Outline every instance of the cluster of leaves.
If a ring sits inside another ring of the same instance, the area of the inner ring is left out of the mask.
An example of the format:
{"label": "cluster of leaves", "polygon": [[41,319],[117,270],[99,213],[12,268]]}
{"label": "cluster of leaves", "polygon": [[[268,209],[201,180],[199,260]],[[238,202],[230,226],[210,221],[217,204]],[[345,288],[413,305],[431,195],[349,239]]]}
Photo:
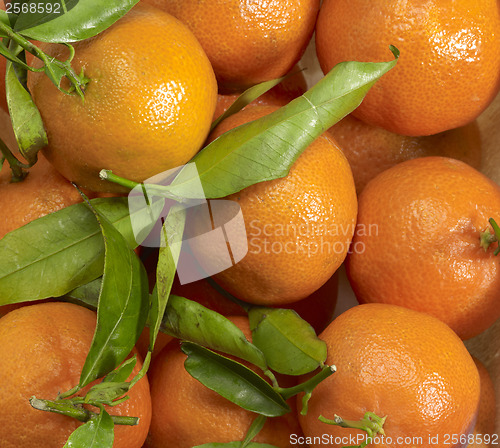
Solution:
{"label": "cluster of leaves", "polygon": [[[168,186],[150,186],[147,191],[154,195],[142,209],[136,211],[138,221],[145,222],[144,236],[158,217],[168,197],[179,203],[171,208],[162,228],[163,245],[160,249],[155,291],[150,296],[145,268],[133,250],[140,243],[134,235],[127,198],[96,199],[72,206],[34,221],[5,236],[0,242],[0,305],[58,297],[62,300],[75,301],[97,310],[97,324],[94,336],[78,385],[53,400],[37,397],[30,401],[38,409],[70,415],[84,422],[71,436],[66,447],[112,447],[113,424],[137,424],[133,417],[120,418],[107,413],[103,405],[113,406],[124,400],[128,391],[147,371],[157,335],[161,331],[183,340],[182,350],[188,355],[185,365],[188,372],[205,385],[242,407],[257,414],[245,441],[224,446],[265,448],[270,446],[251,442],[267,419],[290,412],[287,399],[301,392],[305,392],[304,411],[307,400],[316,384],[333,373],[334,368],[324,365],[327,347],[317,337],[311,327],[290,310],[249,307],[253,343],[249,342],[238,328],[226,318],[187,299],[170,295],[179,255],[179,246],[173,243],[182,237],[186,221],[184,201],[199,197],[200,181],[203,188],[203,199],[221,198],[258,182],[283,177],[303,150],[323,132],[357,107],[375,81],[395,65],[396,60],[384,63],[365,63],[351,62],[340,64],[305,94],[272,114],[226,133],[202,150],[193,160],[199,174],[193,175],[192,170],[181,170]],[[5,40],[0,52],[10,60],[7,71],[8,100],[13,124],[21,151],[30,165],[36,161],[36,153],[46,142],[42,121],[25,86],[26,67],[22,52],[31,51],[45,62],[44,71],[58,87],[63,76],[73,80],[73,94],[83,93],[86,78],[72,71],[70,62],[48,61],[27,39],[67,43],[96,35],[128,11],[137,1],[109,1],[104,5],[96,0],[47,2],[66,5],[62,14],[0,14],[0,34]],[[136,358],[126,360],[146,324],[150,327],[149,351],[140,372],[129,381]],[[290,375],[312,374],[310,379],[292,388],[280,388],[273,372]],[[258,367],[271,381],[271,385],[252,370],[222,354],[234,356]],[[248,91],[239,102],[249,101],[273,85],[269,83]],[[104,378],[82,397],[73,395],[98,378]],[[130,182],[105,172],[106,177],[132,187]],[[81,407],[84,403],[94,405],[100,412],[92,412]],[[204,448],[212,448],[221,444],[206,444]]]}

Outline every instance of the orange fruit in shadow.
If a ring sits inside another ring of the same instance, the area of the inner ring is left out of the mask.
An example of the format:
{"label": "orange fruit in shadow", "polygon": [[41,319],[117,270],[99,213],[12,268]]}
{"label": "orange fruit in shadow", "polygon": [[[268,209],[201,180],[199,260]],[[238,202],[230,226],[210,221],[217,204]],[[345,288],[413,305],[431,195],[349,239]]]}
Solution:
{"label": "orange fruit in shadow", "polygon": [[[66,442],[68,437],[81,423],[74,419],[63,415],[37,410],[31,407],[29,400],[33,395],[40,399],[55,400],[59,393],[67,391],[78,384],[81,371],[91,344],[96,323],[96,314],[88,309],[68,303],[53,302],[22,307],[9,313],[0,319],[0,354],[2,361],[0,371],[0,381],[2,385],[0,421],[0,438],[3,448],[61,448]],[[145,375],[128,393],[130,398],[117,406],[105,408],[110,414],[140,417],[138,426],[115,426],[114,448],[141,448],[146,437],[151,417],[151,400],[148,381]],[[139,358],[133,374],[138,373],[142,363]]]}
{"label": "orange fruit in shadow", "polygon": [[[277,305],[273,307],[293,309],[295,311],[315,329],[316,333],[320,333],[331,321],[333,317],[337,301],[338,285],[338,276],[335,272],[330,279],[322,286],[309,296],[299,301],[288,304]],[[244,309],[232,301],[214,287],[209,281],[205,279],[194,282],[181,285],[176,277],[171,293],[180,296],[193,300],[214,311],[226,316],[235,315],[246,315]]]}
{"label": "orange fruit in shadow", "polygon": [[400,305],[431,314],[447,323],[463,339],[468,339],[484,331],[500,316],[500,266],[498,257],[494,257],[495,243],[486,251],[480,245],[481,234],[488,228],[490,217],[500,223],[500,187],[482,174],[463,162],[445,157],[424,157],[403,162],[385,171],[370,181],[359,197],[359,208],[357,228],[353,241],[354,249],[346,261],[347,274],[359,302],[379,302]]}
{"label": "orange fruit in shadow", "polygon": [[479,170],[481,166],[481,139],[478,125],[476,121],[461,127],[430,136],[412,137],[395,134],[377,126],[370,125],[356,118],[352,114],[347,116],[327,131],[334,138],[346,156],[353,172],[357,193],[359,194],[370,180],[383,171],[403,161],[419,157],[432,156],[443,156],[459,159]]}
{"label": "orange fruit in shadow", "polygon": [[[46,156],[65,177],[83,187],[95,191],[121,191],[120,187],[99,178],[100,169],[111,169],[114,174],[136,181],[141,181],[163,171],[183,165],[199,150],[208,134],[216,102],[217,86],[212,68],[203,50],[189,29],[172,16],[148,5],[139,4],[118,21],[97,36],[74,44],[76,54],[71,64],[77,74],[82,71],[90,81],[85,87],[84,101],[75,93],[68,95],[59,91],[45,74],[28,72],[28,87],[40,112],[47,132],[49,144],[43,151]],[[63,60],[67,59],[68,51],[65,46],[56,44],[43,44],[41,48],[52,57]],[[41,62],[35,58],[33,65],[38,68]],[[62,87],[70,88],[65,77]]]}
{"label": "orange fruit in shadow", "polygon": [[3,168],[0,172],[0,239],[8,233],[36,219],[66,207],[83,201],[82,197],[76,188],[55,170],[56,169],[40,154],[38,161],[29,169],[27,177],[22,182],[11,183],[11,172],[7,162],[3,163]]}
{"label": "orange fruit in shadow", "polygon": [[468,444],[468,448],[484,448],[493,447],[494,436],[495,432],[495,420],[496,410],[495,389],[492,379],[488,371],[482,362],[473,357],[475,363],[479,373],[480,383],[480,399],[476,424],[469,440],[473,438],[473,442]]}
{"label": "orange fruit in shadow", "polygon": [[[206,387],[187,372],[184,367],[184,362],[187,357],[181,350],[179,340],[174,340],[165,347],[151,365],[150,372],[150,379],[153,408],[153,416],[147,441],[145,447],[150,448],[162,448],[166,447],[189,448],[210,442],[225,443],[243,440],[252,422],[258,416],[240,407]],[[304,445],[291,445],[290,434],[300,434],[301,432],[295,411],[281,417],[269,418],[254,441],[284,448]],[[251,337],[248,320],[240,315],[230,318],[243,332],[247,338]]]}
{"label": "orange fruit in shadow", "polygon": [[[330,279],[316,291],[306,298],[288,305],[284,304],[278,307],[294,309],[299,315],[311,325],[318,335],[330,323],[334,316],[338,293],[338,276],[335,272]],[[207,279],[204,279],[181,285],[176,275],[172,288],[171,293],[197,302],[206,307],[225,316],[247,316],[243,308],[228,298]],[[145,327],[135,346],[143,358],[145,357],[149,346],[149,328]],[[160,332],[155,343],[152,358],[156,357],[167,343],[171,341],[172,337],[164,333]],[[145,265],[148,271],[154,273],[154,280],[156,276],[156,270],[157,254],[145,259]]]}
{"label": "orange fruit in shadow", "polygon": [[[290,71],[291,74],[280,83],[244,107],[249,107],[257,105],[270,105],[283,106],[304,93],[307,89],[307,84],[303,73],[297,65]],[[244,91],[229,93],[219,93],[218,95],[216,108],[214,114],[214,120],[224,113]]]}
{"label": "orange fruit in shadow", "polygon": [[[246,235],[242,237],[248,245],[248,251],[242,260],[225,270],[213,276],[214,280],[230,293],[240,299],[255,304],[270,306],[293,303],[305,298],[321,287],[333,274],[343,261],[347,253],[354,229],[357,210],[357,201],[351,170],[343,153],[330,138],[322,134],[297,158],[286,177],[255,184],[225,198],[240,205],[246,229]],[[270,106],[255,106],[233,115],[219,124],[209,137],[209,142],[232,128],[266,115],[278,108]],[[211,263],[217,264],[224,255],[201,243],[190,246],[207,273],[213,271]],[[190,219],[197,227],[197,216],[193,214]]]}
{"label": "orange fruit in shadow", "polygon": [[[460,446],[444,440],[451,435],[468,435],[472,430],[476,418],[480,392],[479,377],[476,366],[463,343],[447,325],[432,316],[401,307],[383,304],[367,304],[353,307],[336,318],[319,337],[327,343],[327,365],[336,365],[337,371],[315,388],[309,401],[307,416],[298,415],[305,436],[311,440],[310,448],[323,446],[311,438],[327,435],[332,447],[351,445],[348,437],[361,438],[356,443],[366,440],[366,434],[360,430],[343,428],[318,421],[319,415],[332,420],[336,414],[346,420],[360,420],[367,411],[386,418],[384,426],[385,439],[379,433],[369,446],[380,448],[385,447],[407,447],[414,446],[443,448]],[[437,444],[430,441],[431,437],[438,438]]]}
{"label": "orange fruit in shadow", "polygon": [[233,90],[241,90],[258,83],[280,77],[289,72],[302,56],[312,36],[319,7],[320,0],[289,0],[285,2],[257,0],[251,2],[239,0],[213,0],[209,2],[201,2],[197,0],[142,0],[173,15],[186,24],[195,35],[208,55],[221,88]]}
{"label": "orange fruit in shadow", "polygon": [[394,44],[400,51],[400,57],[395,67],[376,82],[361,104],[353,113],[358,118],[398,134],[417,136],[434,134],[462,126],[476,119],[495,97],[500,87],[500,7],[497,0],[448,2],[431,2],[391,0],[374,3],[361,0],[325,0],[322,4],[316,27],[316,51],[322,69],[325,74],[337,63],[353,60],[367,62],[387,61],[394,59],[388,47]]}

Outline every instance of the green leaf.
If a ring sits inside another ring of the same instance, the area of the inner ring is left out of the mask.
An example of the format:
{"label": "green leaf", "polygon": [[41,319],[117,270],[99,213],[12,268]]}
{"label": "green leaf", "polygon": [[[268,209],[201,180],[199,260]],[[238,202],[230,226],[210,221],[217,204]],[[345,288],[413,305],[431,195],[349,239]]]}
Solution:
{"label": "green leaf", "polygon": [[251,425],[244,439],[241,444],[241,448],[247,448],[251,443],[252,439],[256,437],[257,435],[262,429],[267,419],[267,417],[263,415],[258,415],[254,420]]}
{"label": "green leaf", "polygon": [[184,339],[237,357],[245,360],[265,370],[267,369],[267,364],[261,351],[248,341],[240,329],[224,316],[203,306],[196,302],[179,296],[171,295],[168,302],[161,326],[162,331],[179,339]]}
{"label": "green leaf", "polygon": [[[8,234],[0,241],[0,305],[61,296],[101,276],[103,272],[104,260],[104,244],[100,227],[94,215],[87,204],[81,203],[60,210],[35,220]],[[137,245],[132,230],[130,217],[126,198],[99,198],[90,201],[93,207],[105,216],[121,232],[132,247]]]}
{"label": "green leaf", "polygon": [[206,386],[237,405],[249,411],[254,412],[270,417],[280,416],[290,412],[290,408],[284,399],[265,380],[248,368],[239,363],[193,343],[185,342],[181,345],[183,352],[188,356],[184,365],[189,374]]}
{"label": "green leaf", "polygon": [[[201,445],[192,448],[240,448],[241,446],[241,442],[237,441],[236,442],[224,443],[209,443]],[[280,448],[273,445],[258,443],[253,442],[246,446],[248,448]]]}
{"label": "green leaf", "polygon": [[[31,164],[35,163],[37,159],[37,154],[40,149],[47,145],[48,141],[47,137],[41,116],[31,96],[18,77],[22,76],[24,79],[26,75],[26,70],[18,67],[19,73],[16,73],[15,67],[11,61],[7,61],[5,82],[6,86],[6,95],[9,112],[14,132],[19,149],[24,158]],[[9,49],[13,55],[17,56],[22,48],[11,43]]]}
{"label": "green leaf", "polygon": [[[0,22],[4,25],[10,27],[10,24],[9,17],[6,11],[2,10],[0,10]],[[6,37],[8,36],[4,33],[0,31],[0,37]]]}
{"label": "green leaf", "polygon": [[182,240],[186,218],[185,208],[181,206],[176,205],[171,208],[163,225],[162,230],[162,248],[160,246],[156,277],[157,278],[156,287],[156,293],[152,295],[151,307],[148,320],[150,327],[150,350],[152,351],[156,340],[165,311],[176,272],[177,265],[180,255]]}
{"label": "green leaf", "polygon": [[225,112],[214,121],[211,126],[211,131],[222,121],[228,117],[239,111],[265,93],[277,85],[290,75],[287,75],[280,78],[260,83],[253,86],[244,91]]}
{"label": "green leaf", "polygon": [[357,107],[373,84],[396,64],[396,59],[390,62],[376,63],[346,62],[337,65],[313,87],[304,94],[273,113],[227,132],[208,145],[194,157],[193,161],[196,165],[198,175],[193,175],[194,170],[184,168],[167,189],[174,195],[191,198],[200,198],[199,182],[201,181],[204,192],[204,198],[220,198],[239,191],[252,184],[285,176],[302,151],[320,135]]}
{"label": "green leaf", "polygon": [[74,302],[76,302],[81,305],[89,307],[93,309],[97,309],[101,287],[102,277],[100,277],[90,282],[78,287],[64,295],[63,299]]}
{"label": "green leaf", "polygon": [[106,254],[102,284],[97,313],[97,323],[93,341],[81,373],[79,385],[83,387],[113,370],[130,354],[146,323],[149,306],[148,280],[146,271],[142,263],[121,234],[103,215],[96,211],[96,216],[101,226],[105,242]]}
{"label": "green leaf", "polygon": [[137,362],[137,356],[135,355],[125,361],[118,367],[107,375],[103,380],[103,382],[124,382],[130,377]]}
{"label": "green leaf", "polygon": [[85,397],[85,403],[99,403],[104,404],[111,405],[113,401],[125,395],[129,391],[130,387],[130,382],[102,382],[93,386],[87,393]]}
{"label": "green leaf", "polygon": [[300,375],[311,372],[321,366],[326,361],[327,350],[325,342],[319,339],[316,335],[313,328],[294,311],[289,309],[280,309],[256,307],[250,310],[249,315],[253,343],[263,352],[270,368],[279,373],[290,375]]}
{"label": "green leaf", "polygon": [[79,0],[67,0],[63,1],[59,0],[12,0],[10,6],[8,6],[8,13],[14,26],[14,31],[21,31],[36,26],[54,19],[66,13],[75,7]]}
{"label": "green leaf", "polygon": [[[24,36],[46,42],[56,42],[61,43],[78,41],[92,37],[103,31],[114,23],[129,11],[139,0],[90,0],[66,0],[66,4],[71,6],[67,13],[58,15],[42,13],[33,17],[25,16],[20,16],[15,25],[15,31],[21,31]],[[53,4],[57,3],[53,0]]]}
{"label": "green leaf", "polygon": [[80,426],[71,434],[63,448],[112,448],[114,440],[114,424],[109,414],[102,408],[97,416],[97,417]]}

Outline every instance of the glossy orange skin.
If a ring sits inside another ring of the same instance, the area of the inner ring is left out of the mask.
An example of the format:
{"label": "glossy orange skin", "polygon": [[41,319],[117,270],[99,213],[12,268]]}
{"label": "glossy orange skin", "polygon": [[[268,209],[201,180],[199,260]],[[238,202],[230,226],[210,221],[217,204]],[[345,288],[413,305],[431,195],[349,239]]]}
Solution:
{"label": "glossy orange skin", "polygon": [[143,0],[175,16],[188,26],[200,42],[207,54],[214,69],[220,88],[232,90],[240,90],[261,82],[281,77],[288,72],[299,60],[304,52],[313,33],[320,2],[319,0],[259,0],[250,2],[245,0],[213,0],[209,1],[189,0]]}
{"label": "glossy orange skin", "polygon": [[359,249],[350,254],[346,262],[347,274],[359,302],[379,302],[400,305],[431,314],[443,320],[463,339],[471,338],[488,328],[500,315],[500,266],[498,258],[494,256],[496,242],[485,251],[480,245],[480,236],[489,226],[489,218],[500,221],[500,187],[476,170],[461,161],[442,157],[424,157],[403,162],[385,171],[370,181],[359,197],[358,227],[352,243]]}
{"label": "glossy orange skin", "polygon": [[76,188],[62,176],[58,172],[41,154],[35,165],[29,169],[27,177],[21,182],[11,183],[11,172],[7,162],[4,162],[3,168],[0,172],[0,239],[8,233],[38,218],[66,207],[83,201],[82,197]]}
{"label": "glossy orange skin", "polygon": [[353,172],[357,193],[359,194],[370,180],[383,171],[403,161],[419,157],[432,156],[442,156],[455,158],[463,161],[477,169],[481,169],[481,137],[477,121],[461,127],[430,136],[410,137],[392,133],[382,128],[370,125],[356,118],[351,113],[329,129],[328,133],[334,138],[346,156]]}
{"label": "glossy orange skin", "polygon": [[494,441],[496,408],[495,389],[492,379],[488,371],[482,362],[473,357],[475,363],[479,373],[480,383],[480,399],[477,420],[474,430],[471,436],[474,436],[474,442],[469,444],[467,448],[485,448],[494,447],[495,443],[489,443]]}
{"label": "glossy orange skin", "polygon": [[490,104],[500,88],[500,6],[496,0],[477,1],[473,0],[458,1],[432,0],[385,0],[376,3],[364,0],[324,0],[319,14],[316,29],[316,49],[322,70],[326,73],[337,63],[352,60],[369,62],[388,61],[394,59],[388,47],[394,44],[401,52],[396,66],[375,84],[354,114],[357,118],[395,133],[414,136],[434,134],[462,126],[474,120]]}
{"label": "glossy orange skin", "polygon": [[[406,448],[412,446],[427,448],[459,448],[456,444],[446,443],[446,435],[470,434],[476,419],[480,391],[479,376],[476,366],[463,343],[449,327],[434,317],[398,306],[382,304],[367,304],[353,307],[336,318],[319,337],[327,343],[327,365],[336,365],[337,371],[314,389],[306,417],[298,415],[305,437],[328,435],[336,438],[363,435],[361,430],[343,428],[322,423],[318,419],[319,415],[332,420],[335,414],[347,420],[360,420],[367,411],[386,418],[384,426],[385,440],[379,436],[369,446],[375,448]],[[406,437],[422,437],[418,442],[404,441]],[[338,447],[348,444],[333,443],[327,446]],[[310,448],[317,448],[324,445],[311,443]],[[437,436],[437,442],[429,439]]]}
{"label": "glossy orange skin", "polygon": [[[81,423],[67,416],[36,410],[30,406],[29,398],[33,396],[42,399],[55,400],[60,392],[65,392],[78,384],[81,371],[91,344],[96,323],[95,313],[83,307],[67,303],[52,302],[22,307],[9,313],[0,319],[0,354],[1,358],[0,381],[2,392],[0,396],[0,438],[3,448],[62,448],[69,436]],[[147,375],[128,392],[130,399],[115,407],[105,407],[110,414],[136,416],[140,418],[138,426],[115,426],[115,438],[113,448],[141,448],[147,434],[151,417],[151,400]],[[133,374],[137,374],[143,362],[139,358]]]}
{"label": "glossy orange skin", "polygon": [[[248,252],[242,260],[228,269],[213,276],[214,280],[226,290],[240,299],[251,303],[269,306],[288,304],[304,299],[322,286],[333,274],[344,260],[353,234],[357,210],[357,201],[351,170],[344,155],[331,139],[323,135],[318,138],[303,152],[292,166],[288,175],[284,178],[258,183],[225,198],[236,202],[240,205],[245,223]],[[233,115],[219,124],[209,137],[209,142],[227,130],[270,113],[277,108],[270,106],[255,106]],[[211,252],[211,247],[197,246],[192,249],[210,263],[220,255]]]}
{"label": "glossy orange skin", "polygon": [[[181,350],[179,340],[174,340],[165,347],[151,365],[150,371],[151,391],[153,406],[153,417],[145,448],[189,448],[209,442],[227,443],[242,440],[256,415],[239,407],[203,385],[185,370],[184,362],[187,357]],[[268,419],[260,433],[255,437],[254,441],[273,445],[283,448],[301,447],[305,445],[291,445],[290,434],[301,434],[296,414],[293,410],[284,416]],[[251,340],[251,335],[248,318],[241,316],[231,316],[229,319],[242,330],[246,338]],[[294,403],[290,399],[290,404],[294,409]]]}
{"label": "glossy orange skin", "polygon": [[[183,165],[200,149],[208,133],[216,103],[217,85],[212,68],[203,50],[192,33],[174,17],[148,5],[139,4],[113,25],[95,37],[74,44],[76,53],[72,66],[77,74],[82,70],[91,81],[86,85],[84,103],[77,94],[69,95],[60,93],[44,73],[29,73],[28,80],[29,89],[40,112],[47,132],[49,144],[43,151],[46,156],[65,177],[81,186],[94,191],[122,191],[116,185],[100,179],[98,175],[101,169],[110,169],[115,174],[134,181],[142,181],[160,172]],[[68,56],[66,47],[54,44],[43,44],[43,50],[60,60]],[[32,64],[39,68],[40,62],[35,59]]]}

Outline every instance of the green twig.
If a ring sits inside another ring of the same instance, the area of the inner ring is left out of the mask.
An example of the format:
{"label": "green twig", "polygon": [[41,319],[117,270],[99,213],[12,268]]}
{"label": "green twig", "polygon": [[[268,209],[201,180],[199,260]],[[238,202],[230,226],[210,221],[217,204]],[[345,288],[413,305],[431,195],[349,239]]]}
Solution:
{"label": "green twig", "polygon": [[103,169],[99,172],[99,175],[102,180],[106,180],[112,182],[125,188],[131,190],[141,185],[143,193],[145,193],[145,187],[147,190],[147,194],[145,194],[146,201],[150,201],[150,196],[157,196],[174,200],[180,203],[188,202],[190,199],[173,194],[170,190],[168,186],[138,183],[114,174],[111,170]]}
{"label": "green twig", "polygon": [[27,165],[19,161],[13,154],[1,138],[0,139],[0,152],[3,156],[2,158],[8,162],[12,172],[11,182],[19,182],[23,180],[28,174],[26,170],[31,165]]}
{"label": "green twig", "polygon": [[349,420],[344,420],[341,416],[335,415],[333,420],[325,418],[321,415],[317,418],[322,422],[327,424],[339,426],[344,428],[348,428],[362,430],[367,433],[367,440],[360,445],[345,448],[363,448],[372,442],[373,436],[377,434],[385,435],[383,426],[387,417],[380,417],[372,412],[366,412],[363,417],[359,421]]}
{"label": "green twig", "polygon": [[13,60],[17,63],[20,63],[25,69],[36,72],[44,70],[49,72],[53,72],[53,67],[57,67],[58,70],[61,70],[70,82],[71,88],[67,91],[64,90],[57,84],[58,89],[68,94],[74,91],[83,99],[84,97],[83,91],[86,85],[90,81],[82,73],[79,75],[74,71],[70,64],[71,61],[74,55],[74,49],[71,45],[66,44],[70,51],[70,58],[66,61],[62,62],[54,58],[50,57],[37,46],[32,43],[21,35],[17,33],[9,26],[1,22],[0,23],[0,31],[8,37],[6,38],[15,42],[21,47],[39,59],[44,63],[44,69],[36,69],[25,64],[17,60],[16,56],[12,55]]}
{"label": "green twig", "polygon": [[[497,243],[498,242],[500,241],[500,228],[499,226],[493,218],[490,218],[489,220],[490,224],[492,227],[493,228]],[[500,252],[500,244],[499,244],[494,253],[495,256],[499,254]]]}
{"label": "green twig", "polygon": [[[31,405],[35,409],[65,415],[76,419],[81,422],[86,422],[94,418],[97,414],[87,409],[80,405],[74,403],[70,400],[61,400],[55,401],[38,399],[33,397],[29,400]],[[138,424],[140,418],[134,417],[111,415],[113,422],[118,425],[134,426]],[[99,407],[96,403],[95,407]]]}
{"label": "green twig", "polygon": [[302,383],[292,387],[288,388],[281,388],[277,389],[284,399],[286,400],[302,392],[306,393],[305,394],[302,400],[302,406],[301,415],[307,415],[307,405],[312,393],[313,389],[321,382],[327,378],[331,375],[336,371],[336,367],[333,364],[332,366],[324,365],[319,373],[315,375],[308,380]]}
{"label": "green twig", "polygon": [[[486,252],[491,244],[495,243],[500,241],[500,227],[493,218],[489,218],[489,222],[493,230],[493,234],[489,228],[488,228],[480,234],[480,245]],[[500,252],[500,243],[494,252],[494,255],[497,256]]]}

